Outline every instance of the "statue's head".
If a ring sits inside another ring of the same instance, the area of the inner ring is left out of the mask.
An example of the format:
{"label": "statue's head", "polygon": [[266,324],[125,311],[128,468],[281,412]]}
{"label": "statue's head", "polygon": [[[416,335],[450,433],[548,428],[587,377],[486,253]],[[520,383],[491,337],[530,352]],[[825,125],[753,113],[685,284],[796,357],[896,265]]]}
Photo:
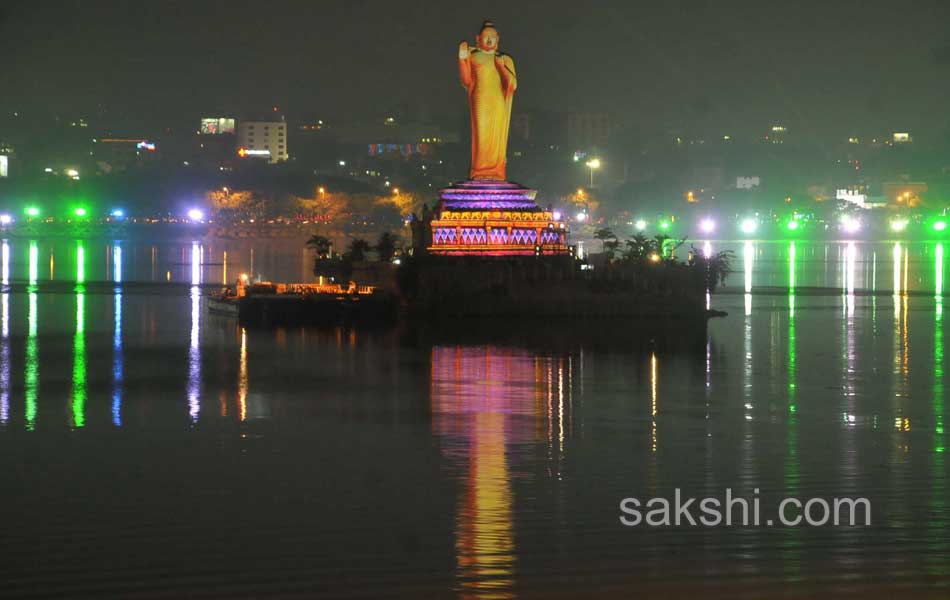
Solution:
{"label": "statue's head", "polygon": [[496,51],[498,49],[499,35],[492,21],[485,20],[477,37],[477,46],[481,51],[490,52]]}

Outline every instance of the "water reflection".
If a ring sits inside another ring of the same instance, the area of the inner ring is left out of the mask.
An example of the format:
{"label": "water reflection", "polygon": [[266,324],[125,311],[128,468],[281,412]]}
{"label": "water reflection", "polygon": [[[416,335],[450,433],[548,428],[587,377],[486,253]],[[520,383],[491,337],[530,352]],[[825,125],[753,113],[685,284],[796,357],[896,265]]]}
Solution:
{"label": "water reflection", "polygon": [[247,357],[247,333],[246,328],[241,327],[240,358],[238,392],[238,398],[239,416],[241,421],[245,421],[247,417],[248,372]]}
{"label": "water reflection", "polygon": [[[946,529],[947,522],[946,457],[945,450],[946,446],[944,424],[945,397],[944,374],[943,299],[943,264],[944,256],[942,243],[937,243],[935,249],[935,296],[932,406],[934,421],[932,438],[931,471],[931,495],[929,505],[932,521],[931,525],[940,532]],[[930,553],[945,553],[949,542],[932,536],[929,546]],[[942,561],[935,561],[935,566],[931,568],[931,574],[941,574],[945,573]]]}
{"label": "water reflection", "polygon": [[114,289],[113,308],[113,386],[112,409],[112,422],[117,428],[122,426],[122,394],[124,367],[123,362],[122,333],[122,305],[123,297],[121,284],[122,280],[122,247],[116,244],[113,248],[113,281],[117,284]]}
{"label": "water reflection", "polygon": [[[937,243],[935,250],[935,279],[936,283],[935,296],[933,369],[933,406],[935,423],[934,434],[934,452],[943,453],[945,449],[944,436],[944,369],[943,304],[943,262],[944,258],[943,247],[942,243]],[[937,472],[941,474],[940,480],[944,471],[941,467]],[[938,457],[942,465],[943,457]]]}
{"label": "water reflection", "polygon": [[846,306],[847,314],[853,316],[855,305],[855,295],[857,260],[857,248],[855,242],[848,242],[846,247],[845,282],[844,290],[846,295]]}
{"label": "water reflection", "polygon": [[71,425],[75,428],[81,428],[85,426],[86,381],[87,376],[86,367],[85,336],[85,288],[82,284],[85,280],[85,260],[84,249],[81,243],[77,245],[76,304],[75,331],[73,341],[73,359],[71,409]]}
{"label": "water reflection", "polygon": [[488,347],[434,347],[431,354],[431,388],[433,427],[442,440],[443,451],[453,464],[464,469],[456,522],[457,577],[464,596],[482,598],[511,598],[515,571],[515,548],[512,479],[521,470],[519,446],[545,440],[555,465],[561,460],[566,436],[570,436],[572,407],[570,363],[564,359],[544,358],[519,350]]}
{"label": "water reflection", "polygon": [[37,243],[34,239],[29,242],[29,270],[28,277],[30,286],[34,286],[37,284],[38,276],[38,248]]}
{"label": "water reflection", "polygon": [[[795,241],[790,241],[788,251],[788,315],[787,348],[785,360],[787,371],[786,375],[787,399],[786,434],[783,467],[783,485],[786,494],[791,497],[797,496],[800,488],[800,469],[797,403],[798,399],[797,389],[798,383],[798,354],[795,305],[797,247]],[[784,564],[789,576],[798,577],[800,569],[798,567],[801,554],[801,531],[793,528],[785,531],[786,540],[783,546]]]}
{"label": "water reflection", "polygon": [[753,399],[752,390],[753,359],[752,350],[752,304],[753,268],[755,248],[751,240],[744,243],[743,253],[744,273],[744,286],[745,318],[743,324],[743,399],[745,411],[745,419],[748,421],[752,419],[752,403]]}
{"label": "water reflection", "polygon": [[28,294],[28,331],[25,354],[24,397],[24,415],[26,429],[32,431],[35,427],[37,408],[37,390],[39,374],[39,368],[37,338],[37,294],[32,287]]}
{"label": "water reflection", "polygon": [[747,316],[751,315],[752,307],[752,295],[751,295],[753,284],[753,269],[755,257],[755,245],[750,241],[745,241],[743,248],[743,253],[745,304],[745,313]]}
{"label": "water reflection", "polygon": [[201,367],[200,346],[200,273],[201,251],[199,244],[193,242],[191,254],[192,287],[190,292],[191,304],[191,328],[188,361],[188,373],[187,391],[189,415],[193,423],[197,421],[200,409]]}
{"label": "water reflection", "polygon": [[0,424],[7,425],[9,418],[9,404],[11,384],[10,345],[10,318],[9,293],[7,287],[9,283],[9,261],[10,257],[8,240],[3,240],[0,250],[0,260],[2,260],[2,291],[0,291]]}

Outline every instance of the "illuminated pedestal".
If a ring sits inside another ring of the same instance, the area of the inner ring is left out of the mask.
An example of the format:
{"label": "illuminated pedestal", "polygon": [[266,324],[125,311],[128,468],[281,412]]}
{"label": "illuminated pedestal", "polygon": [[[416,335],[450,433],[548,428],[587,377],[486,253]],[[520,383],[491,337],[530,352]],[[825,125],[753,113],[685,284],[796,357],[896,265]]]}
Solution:
{"label": "illuminated pedestal", "polygon": [[440,201],[431,224],[432,243],[428,248],[430,253],[440,255],[479,255],[488,256],[555,255],[568,253],[565,224],[556,218],[551,211],[540,208],[534,201],[537,191],[510,182],[478,181],[469,180],[440,191]]}

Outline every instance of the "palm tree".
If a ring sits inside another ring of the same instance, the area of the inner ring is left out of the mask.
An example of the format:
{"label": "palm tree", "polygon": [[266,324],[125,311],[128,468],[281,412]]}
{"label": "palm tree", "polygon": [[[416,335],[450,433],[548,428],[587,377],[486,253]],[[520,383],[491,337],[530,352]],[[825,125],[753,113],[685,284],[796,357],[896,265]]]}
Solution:
{"label": "palm tree", "polygon": [[376,244],[375,248],[379,256],[380,261],[385,262],[390,262],[394,256],[398,243],[398,238],[388,231],[387,231],[381,234]]}
{"label": "palm tree", "polygon": [[675,262],[676,260],[675,253],[685,242],[687,238],[677,240],[668,235],[660,234],[652,239],[653,251],[660,257]]}
{"label": "palm tree", "polygon": [[602,242],[602,252],[606,253],[607,244],[608,240],[616,240],[615,234],[608,228],[603,228],[596,231],[595,230],[594,237]]}
{"label": "palm tree", "polygon": [[364,261],[367,253],[372,247],[367,241],[361,238],[353,238],[350,242],[345,256],[351,261],[356,262]]}
{"label": "palm tree", "polygon": [[625,258],[636,263],[640,263],[644,261],[648,255],[652,242],[641,233],[637,233],[633,238],[626,240],[627,249],[624,254]]}
{"label": "palm tree", "polygon": [[691,252],[693,256],[693,264],[705,270],[706,287],[710,292],[714,292],[719,285],[724,284],[726,279],[732,271],[732,262],[735,256],[733,250],[726,250],[707,256],[694,247]]}
{"label": "palm tree", "polygon": [[332,247],[332,243],[329,238],[319,235],[314,235],[306,241],[306,245],[309,249],[313,250],[316,254],[317,259],[326,259],[330,257]]}

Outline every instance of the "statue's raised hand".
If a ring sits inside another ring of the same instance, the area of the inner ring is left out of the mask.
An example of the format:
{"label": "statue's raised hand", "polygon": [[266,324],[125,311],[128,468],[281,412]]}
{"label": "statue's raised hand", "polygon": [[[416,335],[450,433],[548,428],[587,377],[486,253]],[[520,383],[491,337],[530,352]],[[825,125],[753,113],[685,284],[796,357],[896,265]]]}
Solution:
{"label": "statue's raised hand", "polygon": [[460,60],[468,59],[470,55],[470,49],[469,45],[466,41],[462,41],[459,46],[459,50],[458,55]]}

